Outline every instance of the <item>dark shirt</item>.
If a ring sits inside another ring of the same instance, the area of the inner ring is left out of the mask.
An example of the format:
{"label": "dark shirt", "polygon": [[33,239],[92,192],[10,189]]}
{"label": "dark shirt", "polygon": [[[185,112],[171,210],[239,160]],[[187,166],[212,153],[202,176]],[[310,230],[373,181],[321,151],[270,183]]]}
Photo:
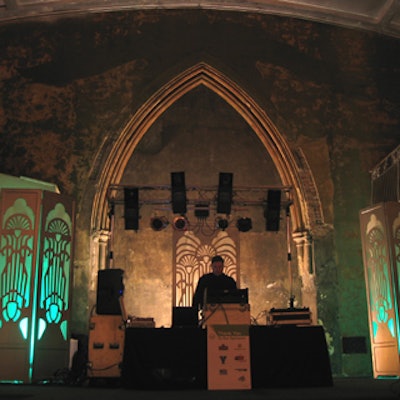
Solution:
{"label": "dark shirt", "polygon": [[234,279],[226,274],[216,275],[212,273],[209,273],[204,275],[199,279],[196,290],[194,294],[193,299],[192,306],[197,309],[203,306],[204,292],[206,288],[211,291],[214,290],[233,290],[237,289],[236,283]]}

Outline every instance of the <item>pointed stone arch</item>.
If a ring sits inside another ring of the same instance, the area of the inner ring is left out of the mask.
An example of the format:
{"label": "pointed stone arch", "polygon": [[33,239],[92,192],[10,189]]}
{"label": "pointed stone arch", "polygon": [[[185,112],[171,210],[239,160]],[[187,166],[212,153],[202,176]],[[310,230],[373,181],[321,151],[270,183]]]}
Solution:
{"label": "pointed stone arch", "polygon": [[[107,192],[110,184],[118,184],[121,180],[127,164],[139,142],[156,120],[174,103],[187,93],[200,85],[204,85],[222,98],[236,110],[250,126],[259,138],[274,162],[283,185],[293,187],[293,208],[292,212],[293,230],[300,231],[311,228],[322,216],[320,205],[317,214],[315,210],[315,203],[317,192],[313,179],[300,151],[293,152],[263,109],[237,84],[219,71],[208,64],[201,62],[186,70],[177,76],[161,88],[141,106],[122,131],[112,148],[104,164],[99,180],[92,210],[91,225],[94,230],[104,229],[107,225],[108,215]],[[313,206],[308,205],[305,192],[310,192],[310,185],[313,193]],[[304,187],[305,179],[307,180],[307,191]]]}
{"label": "pointed stone arch", "polygon": [[[288,186],[292,188],[291,195],[293,203],[291,210],[291,222],[294,240],[297,247],[299,272],[302,277],[303,285],[302,290],[314,312],[316,318],[316,294],[312,264],[311,243],[310,231],[316,226],[322,224],[323,217],[317,189],[309,167],[305,158],[300,149],[292,150],[266,113],[246,91],[223,73],[206,63],[201,62],[184,71],[171,80],[150,97],[137,111],[117,138],[103,165],[93,203],[91,219],[91,225],[93,234],[92,241],[99,241],[98,237],[107,236],[109,206],[108,201],[108,190],[111,185],[119,185],[127,165],[137,145],[153,124],[167,109],[184,95],[199,86],[203,85],[218,95],[234,108],[247,123],[258,137],[272,159],[279,175],[283,186]],[[96,253],[104,255],[104,249],[99,248]],[[104,265],[104,260],[96,261],[96,265]]]}

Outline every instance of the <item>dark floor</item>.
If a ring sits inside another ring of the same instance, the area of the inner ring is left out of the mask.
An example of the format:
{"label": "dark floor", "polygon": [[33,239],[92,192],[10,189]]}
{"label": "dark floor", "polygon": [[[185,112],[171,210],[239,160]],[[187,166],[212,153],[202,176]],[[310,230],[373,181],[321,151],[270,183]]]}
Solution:
{"label": "dark floor", "polygon": [[178,390],[135,390],[123,388],[108,382],[96,382],[96,384],[85,382],[78,386],[56,385],[52,384],[24,385],[0,384],[0,400],[26,399],[41,400],[106,400],[117,399],[154,400],[158,399],[169,400],[198,400],[202,399],[235,400],[258,400],[262,399],[275,400],[295,400],[299,399],[320,400],[338,400],[342,399],[377,400],[396,399],[400,398],[400,381],[396,379],[349,378],[334,378],[332,386],[326,387],[278,388],[269,388],[238,391]]}

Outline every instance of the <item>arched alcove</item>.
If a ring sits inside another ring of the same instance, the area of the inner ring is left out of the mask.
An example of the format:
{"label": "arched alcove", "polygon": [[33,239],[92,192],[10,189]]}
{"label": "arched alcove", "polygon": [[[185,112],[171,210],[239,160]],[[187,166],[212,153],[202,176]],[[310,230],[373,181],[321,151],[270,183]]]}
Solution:
{"label": "arched alcove", "polygon": [[[297,246],[298,266],[303,285],[302,291],[307,299],[307,303],[314,311],[313,316],[317,318],[316,294],[312,267],[311,238],[309,233],[312,227],[322,222],[322,213],[316,188],[307,163],[300,150],[292,150],[266,113],[249,94],[236,83],[218,70],[206,63],[201,62],[184,71],[162,87],[140,107],[119,135],[111,149],[104,163],[99,179],[92,209],[91,223],[93,235],[92,241],[96,242],[98,249],[92,253],[96,259],[92,259],[92,269],[104,267],[105,263],[101,260],[105,255],[104,247],[107,240],[107,231],[109,224],[109,208],[108,199],[110,185],[116,185],[120,183],[127,165],[141,139],[164,112],[173,104],[187,93],[201,85],[203,85],[226,101],[247,123],[258,137],[273,161],[283,186],[291,187],[291,198],[293,202],[291,209],[291,230]],[[106,240],[99,240],[100,236]]]}
{"label": "arched alcove", "polygon": [[[237,111],[255,132],[274,161],[283,185],[293,187],[293,198],[292,222],[294,231],[302,231],[308,229],[317,222],[314,215],[315,211],[310,210],[304,188],[304,180],[300,176],[300,172],[296,160],[300,153],[295,155],[263,109],[238,85],[223,74],[206,63],[199,63],[180,74],[165,85],[143,104],[131,119],[119,136],[105,161],[99,180],[94,200],[91,224],[95,231],[108,226],[108,215],[107,192],[110,184],[119,184],[126,166],[138,143],[152,125],[164,111],[185,94],[200,85],[204,85],[219,95]],[[309,174],[309,170],[302,164],[301,169]],[[309,182],[313,182],[312,176],[308,176]],[[314,186],[314,197],[318,192]],[[318,215],[323,215],[320,210]]]}

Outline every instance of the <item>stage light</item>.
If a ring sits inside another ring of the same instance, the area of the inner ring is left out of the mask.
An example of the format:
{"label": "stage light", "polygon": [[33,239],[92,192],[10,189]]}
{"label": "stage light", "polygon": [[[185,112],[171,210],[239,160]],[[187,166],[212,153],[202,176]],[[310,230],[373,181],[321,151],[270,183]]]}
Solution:
{"label": "stage light", "polygon": [[239,218],[236,225],[239,231],[242,232],[246,232],[252,229],[252,221],[250,218],[246,217],[247,218]]}
{"label": "stage light", "polygon": [[157,217],[159,216],[151,218],[150,224],[151,228],[155,231],[160,231],[164,229],[168,226],[169,222],[165,216]]}
{"label": "stage light", "polygon": [[179,231],[183,231],[188,230],[189,222],[186,217],[182,216],[181,216],[174,218],[173,225],[174,229],[178,230]]}
{"label": "stage light", "polygon": [[227,229],[229,224],[227,219],[225,218],[218,217],[216,220],[216,227],[219,229],[223,230]]}

